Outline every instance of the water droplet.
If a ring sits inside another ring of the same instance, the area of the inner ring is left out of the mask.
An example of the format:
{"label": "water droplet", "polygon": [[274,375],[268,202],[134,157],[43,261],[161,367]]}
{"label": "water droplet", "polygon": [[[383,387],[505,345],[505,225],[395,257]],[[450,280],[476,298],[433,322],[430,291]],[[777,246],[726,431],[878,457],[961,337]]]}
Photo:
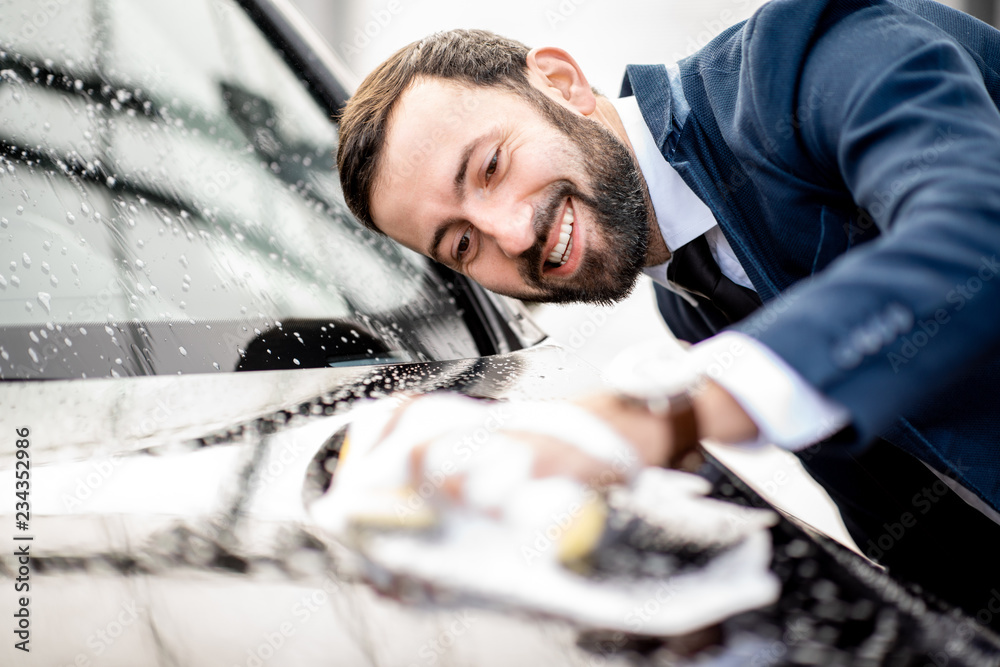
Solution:
{"label": "water droplet", "polygon": [[75,217],[73,213],[68,211],[67,212],[66,216],[67,222],[72,225],[75,221]]}
{"label": "water droplet", "polygon": [[0,217],[0,228],[7,228],[9,223],[8,219],[5,217]]}
{"label": "water droplet", "polygon": [[89,215],[90,213],[90,208],[88,204],[84,201],[82,201],[80,205],[81,212],[85,214],[85,215]]}
{"label": "water droplet", "polygon": [[54,275],[50,275],[50,284],[54,287],[58,285],[58,278],[53,274]]}
{"label": "water droplet", "polygon": [[37,364],[40,363],[40,358],[37,352],[32,348],[30,346],[28,351],[31,358],[33,362]]}
{"label": "water droplet", "polygon": [[81,334],[82,335],[87,335],[88,332],[87,332],[86,328],[80,326],[79,331]]}
{"label": "water droplet", "polygon": [[218,370],[222,370],[221,369],[220,365],[216,362],[213,362],[212,366],[216,369]]}
{"label": "water droplet", "polygon": [[143,260],[139,259],[136,259],[135,262],[136,267],[140,269],[144,268],[145,264]]}
{"label": "water droplet", "polygon": [[[40,266],[41,269],[43,273],[48,274],[50,270],[50,266],[47,262],[43,261]],[[29,263],[30,265],[30,261],[29,259]]]}
{"label": "water droplet", "polygon": [[38,292],[37,299],[40,304],[45,309],[47,313],[50,312],[50,308],[51,294],[44,292]]}
{"label": "water droplet", "polygon": [[181,355],[186,356],[187,356],[187,350],[182,346],[181,346],[178,348]]}
{"label": "water droplet", "polygon": [[301,365],[300,361],[296,358],[293,358],[293,363],[296,365]]}
{"label": "water droplet", "polygon": [[115,358],[114,362],[119,365],[123,365],[121,364],[123,363],[121,358]]}
{"label": "water droplet", "polygon": [[108,176],[106,180],[106,185],[109,187],[114,187],[116,183],[116,179],[112,176]]}
{"label": "water droplet", "polygon": [[19,215],[23,214],[24,209],[23,205],[18,205],[16,208],[16,213]]}
{"label": "water droplet", "polygon": [[51,241],[47,240],[43,243],[43,249],[48,250],[50,250],[52,245]]}
{"label": "water droplet", "polygon": [[20,280],[18,276],[14,275],[15,276],[11,276],[10,280],[11,284],[15,286],[16,287],[20,285]]}
{"label": "water droplet", "polygon": [[76,275],[79,275],[79,269],[77,264],[73,263],[72,265],[71,263],[71,268],[72,272]]}
{"label": "water droplet", "polygon": [[114,337],[115,333],[113,329],[109,326],[105,324],[105,329],[109,336],[110,336]]}

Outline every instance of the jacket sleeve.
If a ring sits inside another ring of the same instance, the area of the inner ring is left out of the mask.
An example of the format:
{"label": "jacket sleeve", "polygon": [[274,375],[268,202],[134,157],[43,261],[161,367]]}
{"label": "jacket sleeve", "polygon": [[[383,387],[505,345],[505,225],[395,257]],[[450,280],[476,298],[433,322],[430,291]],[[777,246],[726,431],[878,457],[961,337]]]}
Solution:
{"label": "jacket sleeve", "polygon": [[1000,117],[976,64],[963,48],[920,18],[875,12],[873,20],[862,12],[832,28],[810,51],[799,81],[800,95],[821,90],[825,103],[803,124],[798,141],[807,158],[841,183],[882,232],[876,239],[851,249],[812,278],[793,287],[797,299],[783,299],[780,312],[768,306],[735,328],[750,332],[826,396],[848,409],[859,443],[870,441],[901,415],[911,414],[924,402],[953,389],[961,378],[1000,352]]}

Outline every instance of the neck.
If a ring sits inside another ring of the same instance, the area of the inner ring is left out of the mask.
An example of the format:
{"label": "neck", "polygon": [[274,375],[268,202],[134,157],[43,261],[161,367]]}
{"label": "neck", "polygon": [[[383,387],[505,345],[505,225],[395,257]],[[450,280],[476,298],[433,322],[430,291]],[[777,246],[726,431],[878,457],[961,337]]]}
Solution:
{"label": "neck", "polygon": [[611,131],[626,147],[640,176],[640,180],[647,213],[648,237],[647,251],[645,261],[645,266],[654,266],[664,263],[670,258],[671,254],[664,241],[659,227],[649,193],[647,184],[640,167],[633,147],[622,122],[613,104],[605,96],[597,96],[597,105],[592,117]]}

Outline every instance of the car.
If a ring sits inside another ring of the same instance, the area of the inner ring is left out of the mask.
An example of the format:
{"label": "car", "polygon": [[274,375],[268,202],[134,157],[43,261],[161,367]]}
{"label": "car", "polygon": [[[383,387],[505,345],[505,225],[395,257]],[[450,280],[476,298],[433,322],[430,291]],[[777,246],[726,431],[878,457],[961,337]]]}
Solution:
{"label": "car", "polygon": [[[241,665],[628,664],[684,653],[683,642],[587,632],[559,619],[539,619],[492,608],[399,606],[343,572],[336,547],[309,518],[308,504],[327,492],[345,427],[368,398],[446,390],[488,400],[561,398],[604,386],[600,374],[562,348],[548,344],[521,304],[487,292],[463,277],[364,229],[346,209],[335,172],[336,115],[349,93],[345,69],[285,0],[180,0],[164,3],[111,0],[9,0],[4,7],[0,68],[0,503],[3,531],[3,665]],[[780,603],[728,620],[714,653],[760,664],[794,663],[812,656],[897,656],[904,665],[940,648],[956,664],[974,664],[999,646],[988,632],[952,610],[929,603],[833,543],[784,518],[773,530],[774,566],[784,585]],[[723,466],[710,459],[713,496],[744,504],[765,504]],[[667,603],[651,589],[649,605]]]}

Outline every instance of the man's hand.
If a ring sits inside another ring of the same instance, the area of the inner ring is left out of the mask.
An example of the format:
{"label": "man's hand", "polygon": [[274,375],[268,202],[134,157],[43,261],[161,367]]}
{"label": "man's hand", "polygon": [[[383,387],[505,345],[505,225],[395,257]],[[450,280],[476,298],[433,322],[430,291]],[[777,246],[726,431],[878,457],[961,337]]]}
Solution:
{"label": "man's hand", "polygon": [[[676,441],[675,415],[653,412],[643,403],[614,394],[599,394],[572,401],[575,405],[601,420],[632,446],[635,455],[628,467],[659,466],[693,470],[702,462],[695,438]],[[536,421],[505,424],[496,434],[512,439],[530,452],[531,465],[523,471],[532,478],[566,476],[592,488],[600,489],[625,480],[627,467],[622,467],[620,462],[598,457],[573,443],[573,437],[563,438],[560,434],[568,435],[568,422],[583,415],[570,412],[559,415],[552,423],[555,428],[535,430]],[[757,438],[757,428],[740,406],[727,392],[709,380],[690,394],[698,436],[731,443]],[[429,482],[454,501],[464,502],[469,475],[477,468],[448,470],[446,476],[435,466],[428,467],[428,451],[435,441],[434,437],[415,442],[410,452],[409,471],[411,486],[421,488]],[[419,411],[426,398],[407,402],[398,408],[381,433],[380,441],[393,434],[403,414],[411,410]],[[607,442],[613,434],[601,438],[591,425],[589,432],[601,442]],[[551,408],[545,408],[546,415],[552,414]],[[477,403],[469,401],[468,405],[471,409]],[[496,477],[491,467],[488,476]]]}
{"label": "man's hand", "polygon": [[[682,451],[689,443],[674,443],[674,431],[671,427],[671,414],[655,414],[640,403],[610,394],[601,394],[574,401],[608,423],[633,444],[643,464],[649,466],[677,465],[686,458],[687,451]],[[727,443],[734,443],[755,440],[758,436],[758,428],[734,398],[720,386],[708,379],[704,384],[692,391],[692,401],[699,437]]]}

